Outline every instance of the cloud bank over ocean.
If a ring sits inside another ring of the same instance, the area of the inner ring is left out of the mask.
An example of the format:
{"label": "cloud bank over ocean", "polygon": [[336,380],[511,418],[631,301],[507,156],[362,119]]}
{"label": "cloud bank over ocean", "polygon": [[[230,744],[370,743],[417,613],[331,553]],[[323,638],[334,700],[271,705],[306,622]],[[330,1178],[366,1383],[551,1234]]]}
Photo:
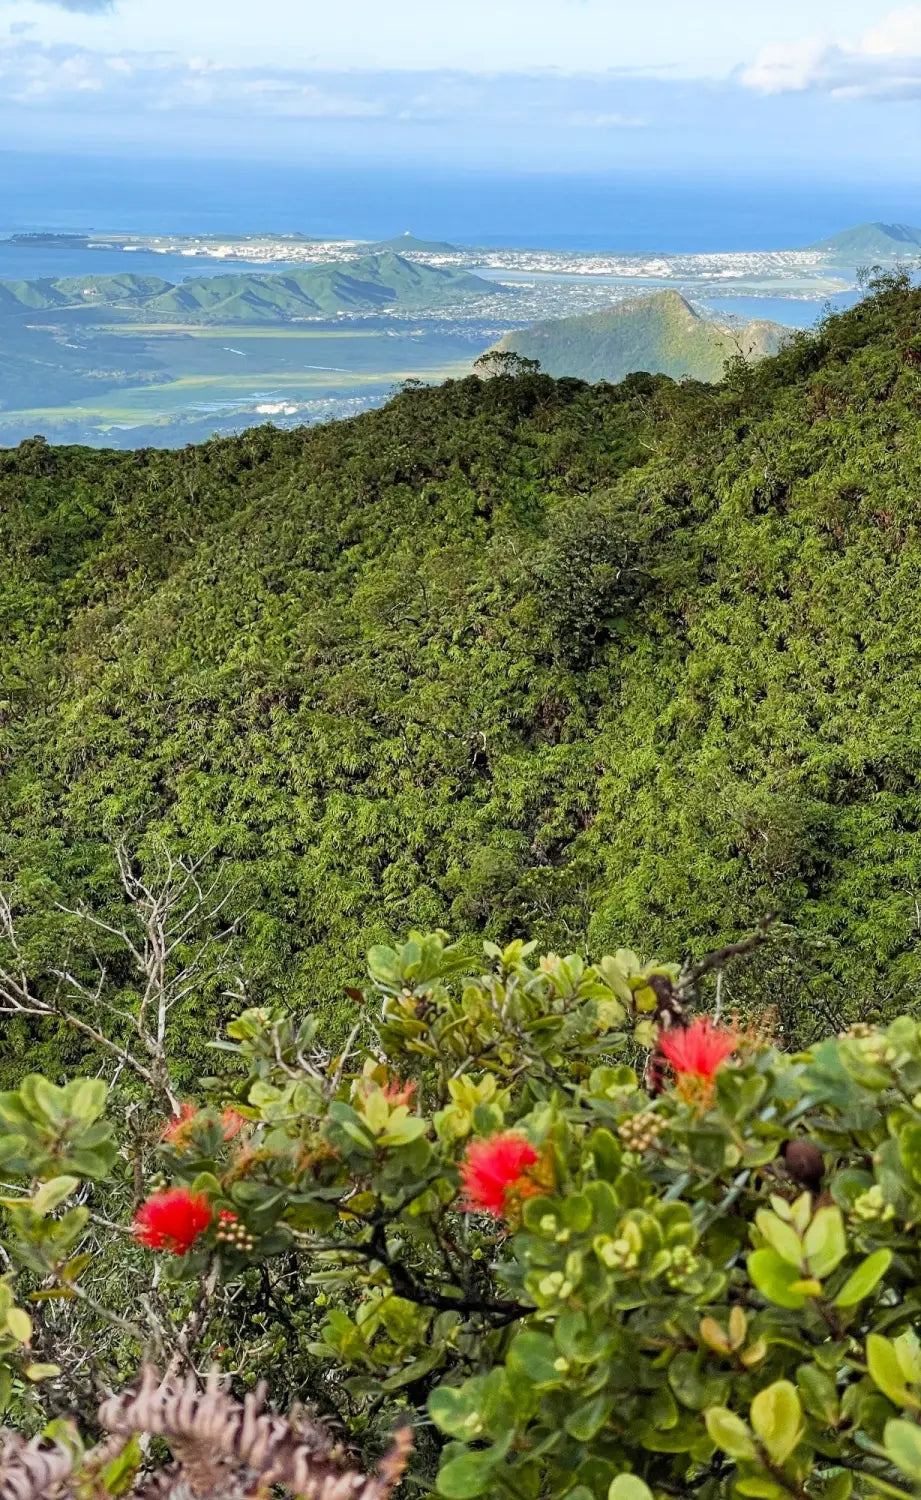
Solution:
{"label": "cloud bank over ocean", "polygon": [[808,38],[794,44],[765,46],[751,65],[742,71],[741,78],[744,85],[768,94],[808,91],[822,92],[839,99],[911,100],[921,98],[921,6],[915,5],[891,12],[883,21],[853,41],[825,42]]}

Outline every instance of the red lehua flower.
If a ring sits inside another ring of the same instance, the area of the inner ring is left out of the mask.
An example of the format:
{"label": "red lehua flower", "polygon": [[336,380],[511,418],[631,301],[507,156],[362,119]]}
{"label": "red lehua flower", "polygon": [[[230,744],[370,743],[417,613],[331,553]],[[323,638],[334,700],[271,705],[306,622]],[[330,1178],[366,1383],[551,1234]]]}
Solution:
{"label": "red lehua flower", "polygon": [[193,1102],[185,1101],[180,1107],[179,1115],[174,1117],[165,1124],[161,1135],[162,1140],[170,1144],[180,1143],[184,1140],[189,1123],[194,1119],[198,1112],[198,1108]]}
{"label": "red lehua flower", "polygon": [[212,1209],[206,1197],[183,1188],[174,1188],[155,1193],[140,1206],[134,1218],[134,1232],[141,1243],[151,1250],[163,1250],[176,1255],[185,1254],[210,1225],[212,1220]]}
{"label": "red lehua flower", "polygon": [[473,1140],[468,1146],[461,1168],[461,1178],[464,1190],[463,1210],[480,1211],[500,1218],[504,1215],[510,1193],[527,1194],[535,1189],[525,1173],[540,1160],[537,1151],[523,1136],[505,1131],[486,1140]]}
{"label": "red lehua flower", "polygon": [[739,1040],[736,1031],[717,1025],[708,1017],[698,1017],[686,1028],[678,1027],[659,1033],[657,1046],[659,1054],[667,1060],[677,1075],[690,1075],[710,1082],[723,1063],[736,1049]]}
{"label": "red lehua flower", "polygon": [[225,1223],[236,1222],[238,1218],[237,1214],[235,1212],[228,1210],[221,1210],[218,1215],[219,1221]]}
{"label": "red lehua flower", "polygon": [[416,1092],[417,1086],[413,1081],[405,1084],[398,1079],[393,1079],[382,1090],[384,1098],[396,1107],[403,1105],[408,1106],[412,1101]]}
{"label": "red lehua flower", "polygon": [[235,1138],[250,1122],[246,1117],[233,1107],[227,1107],[222,1114],[223,1135],[226,1142]]}

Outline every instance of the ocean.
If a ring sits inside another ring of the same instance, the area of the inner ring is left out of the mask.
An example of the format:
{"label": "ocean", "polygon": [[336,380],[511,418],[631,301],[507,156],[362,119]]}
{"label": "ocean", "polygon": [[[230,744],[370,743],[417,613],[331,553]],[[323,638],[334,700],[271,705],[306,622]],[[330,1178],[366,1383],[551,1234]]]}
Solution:
{"label": "ocean", "polygon": [[616,175],[463,173],[332,164],[123,157],[83,157],[0,151],[0,231],[38,230],[214,234],[299,232],[320,237],[384,238],[409,230],[420,237],[484,246],[665,253],[797,248],[868,218],[921,224],[921,186],[746,177],[737,181],[717,176]]}
{"label": "ocean", "polygon": [[15,232],[15,227],[0,229],[0,281],[33,280],[43,278],[66,278],[84,275],[118,275],[128,273],[160,278],[174,284],[204,275],[260,272],[271,273],[289,269],[292,262],[276,261],[239,261],[227,258],[193,257],[175,253],[141,250],[126,252],[116,248],[89,251],[79,246],[44,245],[33,247],[4,242],[3,236]]}

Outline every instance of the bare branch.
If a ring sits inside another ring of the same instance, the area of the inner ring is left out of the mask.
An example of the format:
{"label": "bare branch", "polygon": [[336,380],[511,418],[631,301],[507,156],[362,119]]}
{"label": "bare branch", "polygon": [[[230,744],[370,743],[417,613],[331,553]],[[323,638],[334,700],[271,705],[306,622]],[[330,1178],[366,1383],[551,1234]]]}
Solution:
{"label": "bare branch", "polygon": [[[83,981],[66,962],[49,970],[57,988],[51,997],[35,985],[16,933],[11,899],[0,891],[0,937],[12,961],[0,965],[0,1013],[59,1019],[89,1039],[137,1076],[165,1102],[170,1112],[177,1115],[181,1106],[168,1059],[167,1036],[169,1014],[196,989],[219,978],[226,961],[227,948],[238,929],[240,918],[228,919],[225,913],[240,882],[224,883],[219,872],[207,881],[200,874],[213,850],[197,858],[173,855],[164,843],[155,844],[152,874],[139,875],[124,843],[116,847],[115,858],[129,914],[122,924],[79,906],[56,903],[57,909],[83,926],[98,973],[95,983]],[[120,995],[109,998],[109,965],[98,956],[91,935],[101,933],[114,940],[130,962],[136,981],[137,1005],[126,1007]],[[93,1020],[102,1011],[135,1034],[134,1048],[112,1040]],[[191,945],[194,951],[183,961],[183,950]],[[213,930],[223,915],[220,930]]]}

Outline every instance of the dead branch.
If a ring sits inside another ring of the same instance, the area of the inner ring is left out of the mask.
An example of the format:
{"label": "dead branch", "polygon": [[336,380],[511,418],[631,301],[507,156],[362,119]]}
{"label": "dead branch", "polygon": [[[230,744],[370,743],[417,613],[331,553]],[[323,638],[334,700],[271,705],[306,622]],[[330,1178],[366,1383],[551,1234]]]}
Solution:
{"label": "dead branch", "polygon": [[706,955],[693,964],[686,964],[679,977],[675,994],[682,1000],[694,994],[701,979],[711,972],[720,973],[733,958],[750,955],[767,942],[771,928],[776,919],[776,914],[770,913],[761,919],[754,932],[747,938]]}
{"label": "dead branch", "polygon": [[[37,991],[17,936],[11,900],[0,891],[0,936],[10,958],[0,966],[0,1013],[57,1019],[81,1033],[131,1071],[178,1116],[181,1105],[167,1056],[167,1030],[170,1011],[198,988],[216,979],[225,967],[228,947],[240,920],[221,920],[239,882],[223,883],[219,873],[206,882],[200,873],[211,852],[197,859],[174,856],[163,843],[158,845],[155,872],[148,880],[137,873],[123,843],[115,851],[120,880],[130,914],[122,926],[81,906],[71,907],[57,902],[58,910],[77,921],[90,936],[90,949],[98,972],[94,983],[85,982],[64,963],[50,971],[56,985],[49,997]],[[92,933],[114,938],[134,971],[138,996],[136,1008],[128,1008],[109,998],[107,966],[95,951]],[[87,1017],[102,1011],[115,1018],[130,1036],[127,1043],[117,1043]]]}

